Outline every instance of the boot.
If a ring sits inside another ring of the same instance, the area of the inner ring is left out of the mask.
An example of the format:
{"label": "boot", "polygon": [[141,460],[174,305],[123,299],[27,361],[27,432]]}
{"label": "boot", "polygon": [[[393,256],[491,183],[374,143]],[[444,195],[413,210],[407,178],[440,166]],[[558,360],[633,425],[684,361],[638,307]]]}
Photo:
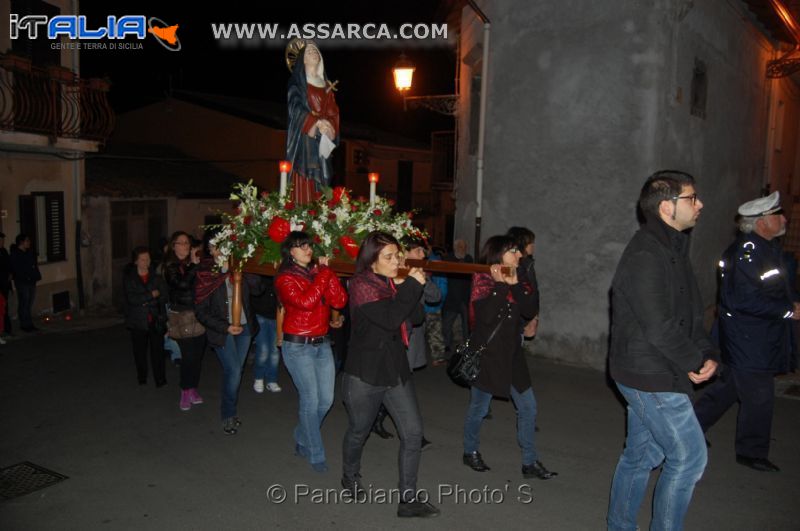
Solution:
{"label": "boot", "polygon": [[376,434],[380,437],[384,439],[394,438],[394,435],[386,429],[383,425],[384,420],[388,414],[388,410],[382,404],[381,406],[375,420],[372,428],[372,432]]}

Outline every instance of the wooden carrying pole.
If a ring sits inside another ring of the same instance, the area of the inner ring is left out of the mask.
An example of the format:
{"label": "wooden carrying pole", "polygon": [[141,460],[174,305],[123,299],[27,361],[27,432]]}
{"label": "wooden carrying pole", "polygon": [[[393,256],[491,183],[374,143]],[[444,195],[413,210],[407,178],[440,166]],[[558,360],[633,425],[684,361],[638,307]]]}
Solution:
{"label": "wooden carrying pole", "polygon": [[[278,265],[271,263],[259,264],[259,254],[243,265],[242,271],[238,271],[235,263],[232,279],[233,285],[233,293],[231,302],[232,308],[232,325],[240,326],[242,306],[241,286],[242,278],[242,272],[273,276],[277,273]],[[406,266],[422,268],[425,272],[436,273],[459,274],[470,274],[484,272],[488,273],[490,269],[489,265],[459,262],[435,261],[408,259],[404,261]],[[348,276],[353,274],[355,269],[355,263],[341,260],[331,259],[328,266],[339,275]],[[502,270],[503,274],[511,274],[510,267],[503,266]],[[401,269],[401,277],[406,275],[408,269]]]}

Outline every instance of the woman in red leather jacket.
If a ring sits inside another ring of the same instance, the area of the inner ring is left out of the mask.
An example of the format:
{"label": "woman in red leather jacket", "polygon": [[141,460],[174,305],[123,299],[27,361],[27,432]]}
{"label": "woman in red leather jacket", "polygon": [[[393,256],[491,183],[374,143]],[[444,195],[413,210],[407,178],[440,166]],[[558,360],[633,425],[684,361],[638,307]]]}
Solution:
{"label": "woman in red leather jacket", "polygon": [[292,232],[281,245],[282,263],[275,281],[275,288],[280,302],[284,308],[282,356],[299,394],[299,421],[294,431],[296,453],[308,459],[313,469],[318,472],[327,472],[326,458],[320,430],[322,422],[333,403],[335,372],[334,362],[328,333],[331,307],[342,308],[347,302],[347,295],[338,278],[327,266],[328,257],[320,257],[316,266],[312,264],[313,253],[309,236],[302,232]]}

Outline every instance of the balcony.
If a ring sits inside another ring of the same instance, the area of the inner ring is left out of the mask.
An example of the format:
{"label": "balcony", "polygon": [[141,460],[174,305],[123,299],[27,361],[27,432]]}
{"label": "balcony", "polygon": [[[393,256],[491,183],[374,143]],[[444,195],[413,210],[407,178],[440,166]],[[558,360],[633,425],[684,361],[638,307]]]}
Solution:
{"label": "balcony", "polygon": [[87,140],[104,143],[113,130],[114,114],[108,100],[109,83],[99,79],[82,79],[75,76],[71,70],[58,66],[34,67],[28,59],[10,54],[0,54],[0,130],[45,135],[54,143],[60,138]]}

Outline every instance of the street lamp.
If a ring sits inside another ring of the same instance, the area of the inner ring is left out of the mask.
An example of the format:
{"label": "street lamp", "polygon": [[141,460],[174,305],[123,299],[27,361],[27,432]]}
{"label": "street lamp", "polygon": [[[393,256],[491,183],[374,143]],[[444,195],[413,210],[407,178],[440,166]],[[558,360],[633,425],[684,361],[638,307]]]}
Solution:
{"label": "street lamp", "polygon": [[393,73],[396,89],[403,95],[404,109],[422,107],[447,115],[455,115],[457,107],[458,95],[416,96],[407,96],[404,94],[411,89],[415,67],[413,63],[402,53],[399,59],[393,68]]}
{"label": "street lamp", "polygon": [[414,64],[403,54],[401,54],[400,58],[393,68],[393,73],[395,85],[398,91],[402,93],[409,90],[412,86],[413,74],[415,70]]}

